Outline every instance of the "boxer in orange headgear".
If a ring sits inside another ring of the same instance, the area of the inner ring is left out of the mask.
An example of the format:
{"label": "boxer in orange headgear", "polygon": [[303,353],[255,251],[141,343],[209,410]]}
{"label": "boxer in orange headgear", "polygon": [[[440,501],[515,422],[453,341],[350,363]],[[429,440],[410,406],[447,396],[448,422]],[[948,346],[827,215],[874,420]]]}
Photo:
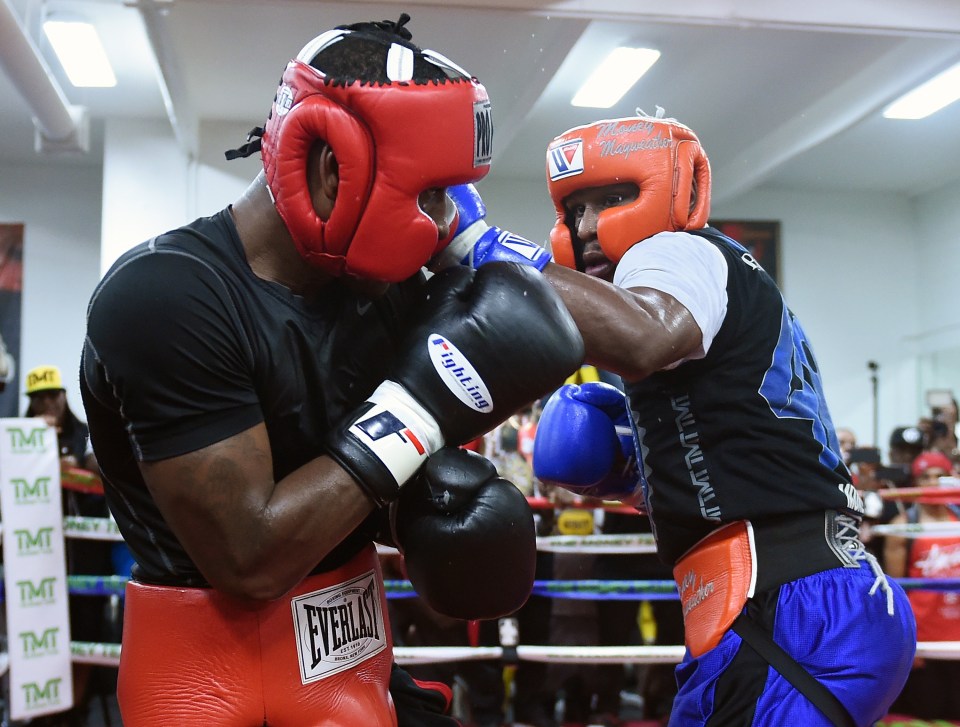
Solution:
{"label": "boxer in orange headgear", "polygon": [[[709,226],[710,166],[695,133],[675,120],[642,115],[601,121],[568,130],[549,143],[546,152],[547,185],[557,216],[550,235],[555,263],[532,243],[486,223],[476,195],[455,190],[463,226],[439,260],[474,265],[506,258],[536,268],[560,294],[583,335],[587,362],[623,378],[624,392],[603,382],[569,383],[545,403],[534,442],[533,465],[537,478],[574,492],[646,506],[661,560],[672,568],[681,598],[687,653],[677,672],[678,692],[672,706],[670,726],[701,727],[712,723],[869,726],[885,715],[909,674],[917,643],[914,618],[904,591],[888,579],[858,536],[864,506],[844,462],[826,401],[820,371],[806,334],[771,277],[743,245]],[[544,325],[532,319],[528,331]]]}
{"label": "boxer in orange headgear", "polygon": [[555,138],[547,152],[548,188],[557,212],[557,221],[550,236],[554,258],[559,264],[583,270],[582,247],[574,242],[568,225],[571,219],[563,201],[575,191],[612,185],[621,187],[632,200],[604,209],[597,222],[597,234],[600,247],[607,258],[615,264],[636,243],[662,231],[694,230],[706,226],[710,205],[710,165],[698,139],[689,128],[672,119],[639,116],[606,120],[574,128]]}

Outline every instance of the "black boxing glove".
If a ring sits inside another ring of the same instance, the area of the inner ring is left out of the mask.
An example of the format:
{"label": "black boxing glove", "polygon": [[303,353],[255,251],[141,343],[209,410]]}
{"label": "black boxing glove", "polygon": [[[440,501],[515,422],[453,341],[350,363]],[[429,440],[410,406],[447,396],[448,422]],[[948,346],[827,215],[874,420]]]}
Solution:
{"label": "black boxing glove", "polygon": [[558,387],[582,362],[585,348],[574,321],[548,282],[534,269],[514,263],[491,263],[475,271],[463,266],[450,267],[427,281],[425,301],[419,308],[387,380],[327,438],[327,452],[349,473],[380,506],[395,500],[401,487],[430,456],[446,444],[460,445],[491,430],[523,406]]}
{"label": "black boxing glove", "polygon": [[453,695],[451,688],[441,682],[416,680],[394,662],[391,673],[389,691],[394,703],[397,720],[397,727],[461,727],[461,723],[449,715]]}
{"label": "black boxing glove", "polygon": [[537,547],[533,513],[523,494],[511,482],[499,477],[493,464],[477,453],[448,446],[430,458],[420,475],[403,488],[394,513],[395,540],[404,556],[408,577],[417,592],[431,608],[447,616],[466,620],[498,618],[518,610],[529,597],[534,583]]}

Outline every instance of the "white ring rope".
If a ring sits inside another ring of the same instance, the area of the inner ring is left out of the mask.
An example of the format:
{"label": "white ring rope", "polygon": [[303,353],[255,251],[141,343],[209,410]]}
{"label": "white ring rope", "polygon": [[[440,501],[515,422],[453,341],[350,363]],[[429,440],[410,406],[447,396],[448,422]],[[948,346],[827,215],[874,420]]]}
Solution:
{"label": "white ring rope", "polygon": [[[656,554],[656,546],[652,535],[648,533],[631,534],[567,535],[537,537],[537,550],[543,552],[553,552],[611,554]],[[71,538],[122,542],[123,538],[113,518],[64,516],[64,536]],[[929,536],[960,537],[960,521],[917,523],[894,523],[871,525],[870,532],[879,536],[894,536],[913,538]],[[400,551],[390,546],[377,544],[377,552],[381,555],[397,555]]]}
{"label": "white ring rope", "polygon": [[[654,664],[679,663],[683,658],[686,648],[681,645],[647,646],[560,646],[520,645],[515,648],[518,660],[546,663],[585,664]],[[460,661],[497,660],[504,656],[503,647],[409,647],[395,646],[394,659],[402,666]],[[121,645],[86,642],[71,642],[72,662],[115,667],[119,664]],[[933,660],[960,660],[960,641],[945,642],[918,642],[916,656]],[[7,671],[7,655],[0,652],[0,677]]]}
{"label": "white ring rope", "polygon": [[686,648],[681,645],[649,646],[550,646],[531,645],[517,647],[518,659],[546,663],[595,664],[641,663],[645,664],[666,663],[679,663],[683,658]]}
{"label": "white ring rope", "polygon": [[110,541],[124,541],[115,521],[111,518],[86,517],[74,516],[64,516],[64,536],[77,539],[84,539]]}
{"label": "white ring rope", "polygon": [[537,538],[537,550],[541,552],[586,552],[602,554],[656,554],[656,545],[652,534],[644,533],[638,534],[615,534],[542,536]]}
{"label": "white ring rope", "polygon": [[935,537],[960,537],[960,521],[940,521],[938,522],[912,523],[894,523],[875,525],[870,526],[870,532],[877,535],[894,536],[908,538]]}
{"label": "white ring rope", "polygon": [[394,653],[395,661],[402,666],[451,662],[486,660],[497,660],[503,657],[503,647],[472,647],[466,646],[452,647],[448,646],[430,647],[414,647],[394,646]]}

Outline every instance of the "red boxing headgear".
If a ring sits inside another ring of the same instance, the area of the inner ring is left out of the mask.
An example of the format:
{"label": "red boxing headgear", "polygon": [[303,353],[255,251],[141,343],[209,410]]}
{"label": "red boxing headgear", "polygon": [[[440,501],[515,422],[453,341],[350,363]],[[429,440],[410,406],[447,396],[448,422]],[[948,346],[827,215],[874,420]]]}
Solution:
{"label": "red boxing headgear", "polygon": [[932,468],[942,469],[947,476],[953,473],[953,464],[947,456],[937,451],[931,451],[923,453],[914,459],[911,467],[911,471],[914,478],[920,477],[923,473]]}
{"label": "red boxing headgear", "polygon": [[[694,132],[675,120],[642,116],[603,120],[571,129],[555,138],[548,146],[546,167],[548,188],[557,212],[557,221],[549,236],[555,261],[570,268],[576,268],[571,229],[568,225],[564,199],[572,193],[585,188],[632,182],[639,186],[639,196],[635,201],[602,211],[597,222],[598,241],[605,255],[613,262],[618,262],[628,249],[636,243],[663,231],[698,229],[706,224],[709,214],[711,177],[708,160]],[[697,185],[697,199],[694,209],[690,209],[694,178]]]}
{"label": "red boxing headgear", "polygon": [[[439,54],[426,50],[418,52],[425,60],[446,70],[449,78],[439,81],[420,82],[409,79],[416,51],[395,42],[386,53],[389,83],[331,79],[308,63],[324,48],[352,32],[341,29],[318,35],[286,68],[262,136],[261,153],[267,181],[277,209],[301,255],[309,263],[335,275],[346,274],[389,282],[407,279],[450,241],[438,239],[438,226],[418,205],[418,196],[426,189],[474,182],[487,175],[491,158],[492,124],[490,105],[484,86]],[[322,140],[329,144],[338,163],[339,185],[331,217],[324,221],[315,212],[307,182],[307,160],[313,143]]]}

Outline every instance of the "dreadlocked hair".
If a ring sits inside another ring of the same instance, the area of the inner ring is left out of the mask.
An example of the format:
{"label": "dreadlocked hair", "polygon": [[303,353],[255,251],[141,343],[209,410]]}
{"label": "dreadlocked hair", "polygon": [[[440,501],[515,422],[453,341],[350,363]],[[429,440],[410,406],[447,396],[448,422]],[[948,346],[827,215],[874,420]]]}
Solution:
{"label": "dreadlocked hair", "polygon": [[356,81],[363,83],[387,84],[391,82],[387,75],[387,55],[392,43],[414,50],[413,83],[442,82],[451,77],[449,72],[424,58],[419,47],[411,42],[412,34],[404,25],[411,19],[407,13],[402,13],[398,21],[373,21],[337,26],[341,30],[348,30],[352,32],[318,52],[310,61],[310,65],[323,72],[332,83],[352,83]]}

